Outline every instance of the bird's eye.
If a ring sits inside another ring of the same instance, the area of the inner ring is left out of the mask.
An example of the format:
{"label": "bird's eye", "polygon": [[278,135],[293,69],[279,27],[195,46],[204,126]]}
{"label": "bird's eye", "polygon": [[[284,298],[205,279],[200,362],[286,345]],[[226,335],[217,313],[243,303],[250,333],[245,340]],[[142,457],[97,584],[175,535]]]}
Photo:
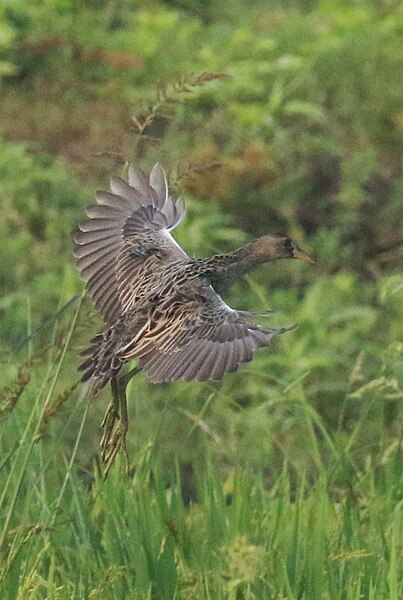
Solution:
{"label": "bird's eye", "polygon": [[295,249],[295,245],[293,241],[289,238],[285,238],[284,241],[284,247],[287,251],[291,251]]}

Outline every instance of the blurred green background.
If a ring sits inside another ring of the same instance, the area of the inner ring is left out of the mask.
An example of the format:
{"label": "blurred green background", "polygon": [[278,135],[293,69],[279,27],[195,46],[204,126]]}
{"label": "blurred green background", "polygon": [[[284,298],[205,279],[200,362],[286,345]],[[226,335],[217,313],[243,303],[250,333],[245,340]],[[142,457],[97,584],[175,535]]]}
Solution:
{"label": "blurred green background", "polygon": [[[136,588],[135,598],[197,598],[399,599],[403,583],[398,584],[402,488],[403,308],[403,8],[400,0],[249,0],[174,0],[163,2],[127,0],[0,0],[0,376],[1,514],[5,524],[0,537],[0,550],[7,557],[0,569],[0,592],[6,598],[123,598]],[[124,175],[127,160],[147,170],[158,160],[166,167],[174,194],[185,196],[189,215],[174,235],[190,255],[205,256],[231,249],[266,232],[286,232],[316,260],[313,266],[290,260],[262,266],[232,288],[225,298],[234,308],[275,312],[260,322],[277,326],[298,323],[300,327],[256,354],[253,361],[219,383],[150,385],[141,374],[129,386],[130,415],[129,452],[140,473],[129,483],[118,463],[108,482],[91,487],[98,463],[99,426],[110,394],[107,389],[88,406],[78,382],[79,353],[102,324],[88,301],[78,302],[83,286],[74,267],[72,234],[98,188],[107,189],[110,174]],[[193,504],[193,512],[183,512],[180,502]],[[137,526],[126,520],[136,510]],[[132,550],[124,533],[130,527]]]}

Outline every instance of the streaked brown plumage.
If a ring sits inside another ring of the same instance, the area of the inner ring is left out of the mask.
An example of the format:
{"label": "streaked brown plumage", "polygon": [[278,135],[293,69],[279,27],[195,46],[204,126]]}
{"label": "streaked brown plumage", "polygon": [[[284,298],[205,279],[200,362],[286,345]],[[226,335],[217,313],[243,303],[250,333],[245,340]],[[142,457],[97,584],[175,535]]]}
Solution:
{"label": "streaked brown plumage", "polygon": [[[255,265],[271,260],[292,257],[310,261],[309,256],[301,250],[286,236],[264,236],[231,253],[206,259],[191,259],[175,242],[169,232],[183,220],[185,212],[182,200],[173,200],[169,195],[163,168],[157,163],[152,170],[149,179],[138,169],[129,167],[129,184],[117,177],[111,177],[111,192],[96,192],[97,204],[85,209],[89,218],[81,224],[75,241],[79,246],[75,252],[76,264],[86,282],[86,289],[105,322],[104,331],[91,340],[91,346],[83,353],[87,358],[79,369],[84,370],[83,381],[90,380],[92,393],[96,393],[110,380],[114,399],[108,411],[103,442],[103,455],[108,461],[108,447],[114,444],[113,432],[115,420],[120,417],[122,422],[126,411],[125,387],[129,378],[123,377],[120,389],[116,378],[125,362],[136,358],[140,367],[154,383],[179,379],[204,381],[221,379],[226,372],[236,371],[241,364],[252,359],[255,350],[269,344],[274,335],[283,333],[290,328],[274,329],[251,324],[247,319],[248,314],[231,309],[218,294]],[[123,446],[128,422],[122,424],[118,447]],[[113,460],[117,450],[111,454]]]}

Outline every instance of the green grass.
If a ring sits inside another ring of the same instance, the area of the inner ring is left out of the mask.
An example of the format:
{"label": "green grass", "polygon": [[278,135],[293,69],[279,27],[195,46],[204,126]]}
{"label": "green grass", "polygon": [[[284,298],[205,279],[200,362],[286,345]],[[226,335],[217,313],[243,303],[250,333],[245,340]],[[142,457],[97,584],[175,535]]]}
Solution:
{"label": "green grass", "polygon": [[[302,475],[292,489],[286,471],[269,490],[261,473],[235,472],[230,485],[225,485],[213,472],[209,463],[197,476],[197,502],[184,507],[178,477],[168,482],[160,467],[145,455],[135,477],[127,479],[117,467],[107,481],[81,475],[66,462],[58,465],[47,462],[40,444],[34,447],[28,443],[20,447],[23,455],[10,460],[9,486],[2,503],[6,505],[7,527],[3,533],[0,597],[7,598],[258,598],[356,599],[365,598],[399,600],[403,590],[399,567],[401,563],[401,489],[393,456],[379,473],[360,473],[350,491],[340,496],[332,487],[329,473],[323,472],[315,484],[308,484]],[[57,475],[47,480],[48,469],[54,469]]]}
{"label": "green grass", "polygon": [[[231,460],[225,444],[232,441],[229,435],[213,433],[208,424],[209,411],[225,411],[226,387],[218,388],[217,395],[207,386],[191,386],[148,386],[140,379],[132,384],[132,393],[156,395],[183,389],[177,408],[171,400],[154,413],[154,424],[141,433],[141,410],[147,411],[143,398],[136,399],[130,450],[137,468],[131,477],[126,476],[123,462],[119,459],[105,482],[101,477],[96,455],[100,408],[86,400],[84,389],[74,390],[74,362],[77,310],[71,321],[56,327],[52,343],[41,360],[30,355],[30,364],[20,369],[12,385],[2,391],[0,489],[1,531],[0,597],[6,599],[212,599],[350,599],[397,600],[403,596],[402,555],[402,483],[400,441],[385,433],[378,441],[378,452],[362,458],[363,451],[353,453],[360,428],[365,429],[372,401],[361,398],[362,410],[349,435],[333,434],[311,404],[301,401],[298,408],[306,429],[303,443],[298,433],[287,442],[306,458],[300,462],[291,454],[277,461],[277,470],[270,471],[261,460],[243,459]],[[192,461],[191,481],[184,476],[181,454],[163,452],[166,428],[189,449],[189,457],[203,447],[203,453]],[[281,431],[275,439],[275,429],[269,432],[274,444],[281,444]],[[182,418],[186,424],[172,433],[171,427]],[[251,414],[250,428],[259,416]],[[203,390],[204,404],[199,401]]]}

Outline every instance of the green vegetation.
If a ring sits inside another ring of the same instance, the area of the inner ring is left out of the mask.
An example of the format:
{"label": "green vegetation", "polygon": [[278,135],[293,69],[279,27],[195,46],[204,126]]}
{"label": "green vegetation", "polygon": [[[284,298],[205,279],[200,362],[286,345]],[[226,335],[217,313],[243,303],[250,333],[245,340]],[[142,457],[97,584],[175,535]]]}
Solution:
{"label": "green vegetation", "polygon": [[[403,596],[402,500],[403,296],[403,197],[403,8],[394,0],[297,2],[139,1],[2,0],[0,7],[0,360],[0,598],[11,599],[140,599],[397,600]],[[300,327],[257,355],[253,362],[217,384],[182,383],[154,386],[138,375],[129,386],[131,421],[129,452],[137,469],[127,478],[120,459],[103,482],[98,457],[99,428],[109,392],[88,403],[76,373],[80,352],[101,324],[87,301],[80,302],[82,287],[73,265],[71,233],[97,188],[106,188],[110,173],[123,173],[128,159],[148,169],[158,159],[168,170],[173,190],[186,198],[189,214],[176,236],[190,254],[207,255],[233,248],[248,238],[267,232],[287,232],[316,259],[312,268],[293,260],[264,266],[233,287],[226,300],[237,308],[276,312],[268,322],[276,325],[298,323]]]}

